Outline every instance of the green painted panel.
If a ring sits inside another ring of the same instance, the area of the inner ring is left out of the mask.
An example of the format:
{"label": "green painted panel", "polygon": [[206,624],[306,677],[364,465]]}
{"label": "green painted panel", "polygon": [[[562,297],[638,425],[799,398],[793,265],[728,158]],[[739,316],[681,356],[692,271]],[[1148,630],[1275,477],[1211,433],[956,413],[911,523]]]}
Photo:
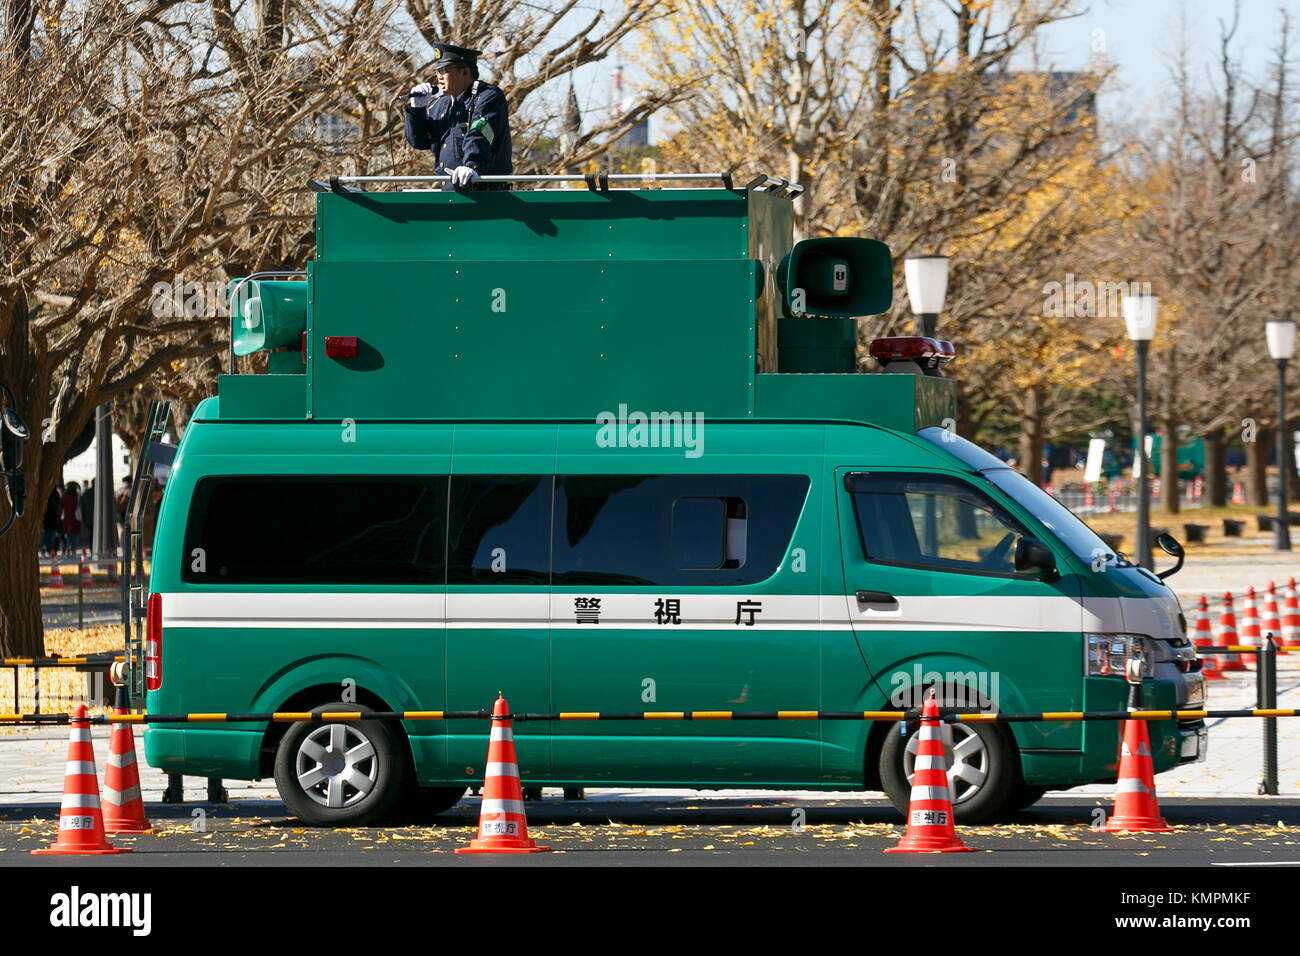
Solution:
{"label": "green painted panel", "polygon": [[508,192],[412,192],[317,194],[317,261],[365,260],[391,261],[456,260],[644,259],[747,258],[749,194],[718,189],[676,189],[672,190],[619,190],[603,193],[563,190]]}
{"label": "green painted panel", "polygon": [[[409,267],[419,282],[408,281],[387,262],[322,262],[315,266],[310,354],[311,411],[314,418],[449,418],[472,419],[571,418],[592,420],[625,404],[629,409],[702,412],[711,417],[746,417],[752,413],[754,353],[753,308],[754,264],[739,259],[661,262],[524,261],[505,269],[497,262],[422,262]],[[357,336],[360,352],[355,359],[330,359],[323,354],[327,336]]]}
{"label": "green painted panel", "polygon": [[228,419],[302,419],[306,411],[305,380],[301,374],[285,375],[223,375],[219,376],[220,409],[222,417]]}
{"label": "green painted panel", "polygon": [[[756,383],[757,397],[756,416],[763,418],[802,418],[828,420],[860,421],[911,434],[922,416],[918,406],[924,402],[926,423],[936,414],[955,415],[955,383],[948,380],[899,374],[801,374],[758,374]],[[802,320],[809,322],[822,322],[828,320]]]}

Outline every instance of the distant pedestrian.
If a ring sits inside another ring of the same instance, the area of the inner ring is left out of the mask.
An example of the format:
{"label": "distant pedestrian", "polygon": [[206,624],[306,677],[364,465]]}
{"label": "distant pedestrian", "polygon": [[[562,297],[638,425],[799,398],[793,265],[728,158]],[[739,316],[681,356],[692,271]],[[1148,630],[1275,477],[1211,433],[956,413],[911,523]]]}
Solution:
{"label": "distant pedestrian", "polygon": [[62,540],[62,550],[66,553],[70,553],[78,547],[82,528],[80,506],[80,486],[76,481],[68,483],[60,502],[59,521]]}
{"label": "distant pedestrian", "polygon": [[56,485],[51,491],[43,517],[41,542],[40,549],[43,553],[53,554],[59,542],[60,524],[59,518],[62,494],[60,487]]}

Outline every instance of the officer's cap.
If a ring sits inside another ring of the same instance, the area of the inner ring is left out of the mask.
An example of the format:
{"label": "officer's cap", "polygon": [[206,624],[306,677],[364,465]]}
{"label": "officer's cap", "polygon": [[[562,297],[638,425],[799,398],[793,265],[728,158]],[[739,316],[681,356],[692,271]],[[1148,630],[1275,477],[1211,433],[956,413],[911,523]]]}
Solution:
{"label": "officer's cap", "polygon": [[482,55],[482,51],[465,48],[446,43],[434,43],[433,48],[433,67],[435,71],[454,65],[475,66],[477,57]]}

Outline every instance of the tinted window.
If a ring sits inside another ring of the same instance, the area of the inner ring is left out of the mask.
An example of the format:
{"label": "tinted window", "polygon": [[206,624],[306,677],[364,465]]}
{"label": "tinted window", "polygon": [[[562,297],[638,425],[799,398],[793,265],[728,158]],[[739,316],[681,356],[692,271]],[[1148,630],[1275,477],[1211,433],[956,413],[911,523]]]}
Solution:
{"label": "tinted window", "polygon": [[810,482],[806,476],[566,476],[557,479],[553,539],[553,582],[560,585],[702,585],[732,586],[757,582],[770,578],[786,555]]}
{"label": "tinted window", "polygon": [[1026,533],[1017,521],[984,495],[959,480],[938,476],[869,475],[853,475],[851,486],[863,548],[867,558],[879,562],[940,569],[992,573],[1015,573],[1013,562],[1016,542]]}
{"label": "tinted window", "polygon": [[549,580],[552,476],[453,476],[451,480],[450,531],[448,550],[448,583],[497,585],[518,584],[547,584]]}
{"label": "tinted window", "polygon": [[182,579],[190,582],[257,584],[441,584],[444,576],[446,477],[275,476],[203,478],[196,487],[185,538]]}

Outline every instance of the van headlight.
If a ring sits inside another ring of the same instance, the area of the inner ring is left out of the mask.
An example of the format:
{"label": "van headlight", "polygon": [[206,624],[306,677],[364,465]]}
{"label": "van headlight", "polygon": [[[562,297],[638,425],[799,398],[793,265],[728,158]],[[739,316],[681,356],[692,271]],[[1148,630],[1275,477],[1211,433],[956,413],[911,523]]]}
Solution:
{"label": "van headlight", "polygon": [[1085,676],[1125,678],[1126,661],[1140,656],[1149,667],[1155,661],[1144,635],[1108,633],[1085,633],[1086,660],[1085,665]]}

